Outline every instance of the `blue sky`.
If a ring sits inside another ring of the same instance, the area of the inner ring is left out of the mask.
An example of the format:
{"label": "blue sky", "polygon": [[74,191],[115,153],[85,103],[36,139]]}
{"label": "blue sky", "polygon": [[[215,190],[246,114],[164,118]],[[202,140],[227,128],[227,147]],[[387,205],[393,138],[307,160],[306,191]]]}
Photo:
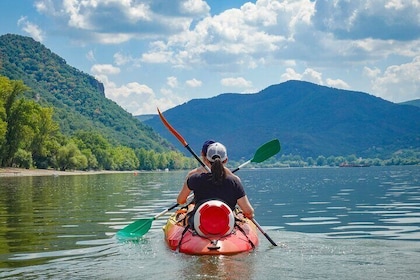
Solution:
{"label": "blue sky", "polygon": [[420,99],[420,5],[418,0],[295,0],[291,1],[273,0],[244,1],[234,0],[20,0],[16,1],[0,1],[0,34],[13,33],[32,37],[66,60],[69,65],[94,76],[104,84],[106,96],[134,115],[156,113],[156,107],[165,110],[196,98],[206,98],[228,92],[241,93],[255,93],[271,85],[292,79],[308,81],[332,87],[366,92],[393,102]]}

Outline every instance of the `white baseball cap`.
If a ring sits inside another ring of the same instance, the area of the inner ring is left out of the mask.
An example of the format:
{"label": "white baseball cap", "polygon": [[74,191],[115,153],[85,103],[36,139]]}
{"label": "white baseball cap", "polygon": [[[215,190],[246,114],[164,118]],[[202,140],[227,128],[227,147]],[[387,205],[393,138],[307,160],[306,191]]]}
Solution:
{"label": "white baseball cap", "polygon": [[220,158],[220,159],[222,162],[226,160],[227,158],[227,152],[226,147],[222,144],[218,142],[216,142],[208,146],[206,157],[211,162],[213,162],[217,159],[215,158]]}

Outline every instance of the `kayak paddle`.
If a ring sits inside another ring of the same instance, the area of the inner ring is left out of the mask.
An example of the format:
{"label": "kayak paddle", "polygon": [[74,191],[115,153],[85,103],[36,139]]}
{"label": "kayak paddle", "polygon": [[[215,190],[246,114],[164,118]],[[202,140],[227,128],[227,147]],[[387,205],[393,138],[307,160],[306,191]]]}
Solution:
{"label": "kayak paddle", "polygon": [[[276,139],[265,144],[259,148],[252,159],[246,162],[239,167],[232,172],[234,172],[238,170],[242,167],[250,162],[261,162],[276,154],[280,151],[280,142]],[[158,108],[159,116],[164,124],[169,130],[190,152],[199,162],[199,163],[209,171],[209,167],[202,162],[202,161],[191,148],[186,141],[169,123],[164,117]],[[278,245],[269,237],[267,233],[265,233],[261,227],[254,218],[250,220],[257,226],[260,231],[274,247]]]}
{"label": "kayak paddle", "polygon": [[238,170],[251,162],[260,163],[275,155],[279,152],[281,148],[280,143],[278,139],[274,139],[274,140],[268,142],[263,145],[259,148],[257,150],[255,153],[253,158],[249,160],[242,164],[234,170],[231,172],[235,172],[238,171]]}
{"label": "kayak paddle", "polygon": [[118,239],[135,239],[141,237],[149,231],[151,227],[153,221],[175,208],[180,204],[176,203],[170,207],[153,217],[152,218],[140,219],[128,225],[122,229],[118,231],[116,235]]}
{"label": "kayak paddle", "polygon": [[261,227],[257,221],[256,222],[255,218],[252,218],[251,220],[260,231],[273,246],[278,246],[268,235]]}
{"label": "kayak paddle", "polygon": [[182,135],[177,132],[169,123],[157,107],[158,113],[160,118],[163,123],[168,129],[181,143],[195,158],[208,172],[211,172],[210,168],[206,165],[204,163],[198,156],[191,148],[184,138],[183,139]]}

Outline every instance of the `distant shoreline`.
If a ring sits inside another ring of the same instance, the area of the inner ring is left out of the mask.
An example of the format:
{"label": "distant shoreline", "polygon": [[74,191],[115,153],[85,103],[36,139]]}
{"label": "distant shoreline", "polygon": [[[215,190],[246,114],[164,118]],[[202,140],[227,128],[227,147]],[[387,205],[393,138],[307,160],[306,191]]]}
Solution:
{"label": "distant shoreline", "polygon": [[88,175],[101,174],[124,173],[131,173],[136,174],[140,172],[136,171],[109,171],[105,170],[97,171],[62,171],[51,169],[33,169],[11,168],[0,168],[0,177],[17,177],[40,176],[56,176],[79,175]]}

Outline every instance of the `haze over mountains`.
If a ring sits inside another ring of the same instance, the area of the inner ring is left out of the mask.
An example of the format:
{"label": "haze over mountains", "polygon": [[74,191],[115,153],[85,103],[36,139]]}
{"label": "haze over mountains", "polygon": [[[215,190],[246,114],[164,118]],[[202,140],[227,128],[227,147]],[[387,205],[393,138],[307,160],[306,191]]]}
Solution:
{"label": "haze over mountains", "polygon": [[[354,154],[363,157],[388,154],[404,148],[420,148],[420,108],[415,106],[417,101],[410,102],[406,105],[392,103],[366,93],[335,89],[301,81],[289,81],[284,83],[270,86],[260,92],[253,94],[226,93],[212,98],[193,100],[164,112],[167,119],[186,139],[194,150],[198,153],[204,140],[213,139],[220,141],[227,145],[230,159],[251,158],[257,147],[274,138],[278,138],[282,144],[282,154],[292,154],[307,157]],[[44,46],[30,38],[17,35],[8,34],[0,36],[0,74],[14,80],[21,80],[32,89],[27,96],[36,100],[44,106],[51,106],[55,108],[55,117],[64,133],[70,135],[78,129],[97,130],[111,142],[132,147],[142,147],[159,151],[173,148],[184,149],[162,124],[157,116],[143,116],[142,122],[132,116],[117,104],[105,97],[103,85],[91,76],[68,65],[63,58],[59,57]]]}

